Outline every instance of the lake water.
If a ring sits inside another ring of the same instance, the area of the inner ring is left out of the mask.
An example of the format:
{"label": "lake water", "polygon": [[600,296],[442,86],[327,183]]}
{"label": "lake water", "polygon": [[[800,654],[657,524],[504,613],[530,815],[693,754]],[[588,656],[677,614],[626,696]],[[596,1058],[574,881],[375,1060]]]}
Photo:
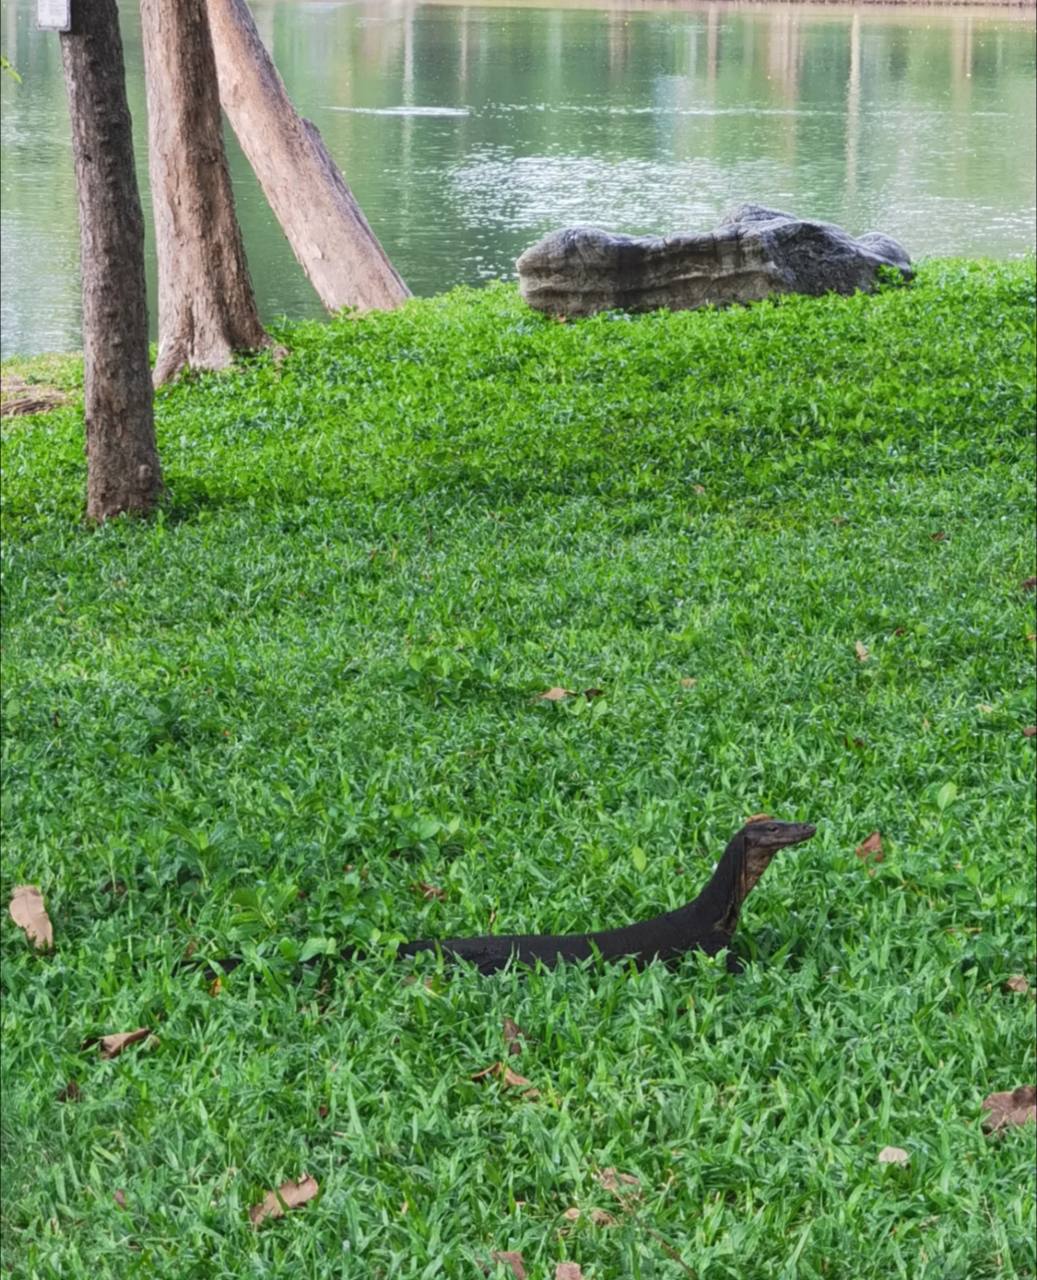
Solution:
{"label": "lake water", "polygon": [[[856,233],[878,228],[899,237],[913,255],[1019,255],[1033,248],[1035,218],[1035,38],[1033,10],[631,2],[417,3],[410,0],[254,0],[257,23],[299,110],[316,123],[393,261],[418,295],[512,274],[515,257],[546,230],[577,221],[635,233],[708,229],[731,204],[748,199],[837,222]],[[23,76],[20,85],[2,77],[2,349],[4,354],[76,349],[81,344],[76,206],[58,36],[34,30],[34,0],[4,0],[0,17],[3,49]],[[238,211],[263,316],[323,314],[239,151],[230,149]],[[120,5],[142,192],[147,212],[146,131],[137,5]]]}

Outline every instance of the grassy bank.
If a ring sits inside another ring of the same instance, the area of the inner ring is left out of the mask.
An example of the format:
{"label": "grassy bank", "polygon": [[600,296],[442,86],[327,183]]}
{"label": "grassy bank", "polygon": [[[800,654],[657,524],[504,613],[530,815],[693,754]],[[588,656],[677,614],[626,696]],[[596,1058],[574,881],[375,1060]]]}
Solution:
{"label": "grassy bank", "polygon": [[[984,1095],[1034,1079],[1033,997],[1004,991],[1008,975],[1034,976],[1033,665],[1033,395],[1033,263],[928,265],[914,286],[851,299],[793,299],[743,310],[556,324],[529,312],[507,286],[412,303],[397,314],[285,329],[290,357],[162,391],[156,416],[171,498],[161,519],[84,531],[82,429],[76,408],[4,423],[4,884],[40,883],[55,925],[56,951],[39,958],[4,918],[4,1253],[20,1276],[476,1277],[493,1250],[521,1250],[534,1280],[570,1258],[593,1280],[839,1277],[961,1280],[1034,1275],[1032,1131],[988,1140],[977,1124]],[[675,970],[577,969],[487,979],[447,972],[409,985],[388,956],[399,936],[597,928],[660,911],[692,897],[744,816],[760,811],[818,822],[816,839],[777,861],[747,907],[738,944],[751,965],[738,980],[694,956]],[[321,1182],[320,1200],[255,1231],[246,1212],[271,1187],[306,1170]],[[540,1096],[471,1076],[502,1056],[505,1015],[528,1032],[518,1069]],[[370,954],[323,982],[291,978],[298,951],[356,943]],[[251,957],[215,994],[178,960],[190,948]],[[143,1026],[158,1038],[103,1062],[87,1037]],[[639,1194],[617,1198],[594,1175],[610,1166],[639,1179]],[[853,850],[880,829],[886,860],[866,867]],[[549,705],[535,695],[553,685],[605,692]],[[887,1143],[911,1153],[906,1168],[876,1163]],[[47,371],[74,386],[74,364]]]}

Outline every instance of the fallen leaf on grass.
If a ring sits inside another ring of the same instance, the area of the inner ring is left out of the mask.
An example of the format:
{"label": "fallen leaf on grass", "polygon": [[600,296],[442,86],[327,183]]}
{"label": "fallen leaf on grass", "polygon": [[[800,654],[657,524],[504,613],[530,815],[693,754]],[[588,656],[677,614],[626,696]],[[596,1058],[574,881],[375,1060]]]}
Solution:
{"label": "fallen leaf on grass", "polygon": [[506,1086],[523,1089],[523,1097],[531,1100],[540,1096],[539,1090],[535,1088],[529,1080],[513,1071],[502,1062],[497,1062],[469,1076],[471,1080],[477,1081],[491,1077],[500,1077]]}
{"label": "fallen leaf on grass", "polygon": [[209,995],[214,998],[220,996],[222,989],[222,980],[218,975],[210,984],[208,990]]}
{"label": "fallen leaf on grass", "polygon": [[686,689],[694,688],[697,684],[697,678],[691,677],[684,677],[680,679],[680,686]]}
{"label": "fallen leaf on grass", "polygon": [[880,832],[874,830],[861,844],[856,847],[855,854],[863,863],[880,863],[884,861],[884,855]]}
{"label": "fallen leaf on grass", "polygon": [[899,1166],[906,1166],[910,1159],[909,1153],[903,1149],[897,1147],[887,1146],[880,1151],[878,1155],[878,1162],[881,1164],[895,1164]]}
{"label": "fallen leaf on grass", "polygon": [[268,1192],[262,1202],[249,1208],[249,1218],[253,1225],[257,1225],[268,1217],[281,1218],[287,1210],[303,1205],[314,1198],[319,1193],[319,1184],[309,1175],[304,1172],[298,1182],[286,1181],[275,1191]]}
{"label": "fallen leaf on grass", "polygon": [[854,646],[857,659],[862,663],[868,661],[870,657],[870,650],[860,641],[856,641]]}
{"label": "fallen leaf on grass", "polygon": [[36,885],[19,885],[14,887],[9,906],[9,912],[13,920],[25,933],[28,939],[38,951],[53,947],[53,929],[45,908],[41,890]]}
{"label": "fallen leaf on grass", "polygon": [[516,1280],[525,1280],[527,1274],[525,1269],[523,1255],[518,1251],[494,1251],[491,1255],[492,1260],[503,1264],[510,1268]]}
{"label": "fallen leaf on grass", "polygon": [[1026,978],[1022,975],[1012,975],[1004,982],[1004,988],[1009,991],[1019,994],[1026,994],[1029,989],[1029,984]]}
{"label": "fallen leaf on grass", "polygon": [[422,897],[428,900],[442,900],[446,898],[447,894],[443,888],[424,882],[417,882],[411,886],[414,891],[420,893]]}
{"label": "fallen leaf on grass", "polygon": [[594,1176],[604,1189],[616,1194],[622,1194],[625,1188],[639,1188],[640,1184],[638,1179],[632,1175],[618,1171],[613,1167],[607,1167],[596,1172]]}
{"label": "fallen leaf on grass", "polygon": [[1022,732],[1025,737],[1033,737],[1037,736],[1037,725],[1023,727]]}
{"label": "fallen leaf on grass", "polygon": [[125,1033],[114,1033],[100,1038],[100,1054],[103,1059],[112,1059],[120,1055],[128,1046],[146,1039],[150,1034],[150,1028],[144,1027]]}
{"label": "fallen leaf on grass", "polygon": [[119,1207],[124,1209],[127,1208],[127,1198],[124,1190],[119,1188],[114,1191],[113,1196],[114,1201]]}
{"label": "fallen leaf on grass", "polygon": [[745,825],[757,822],[770,821],[771,819],[770,815],[765,813],[757,813],[749,816],[745,821]]}
{"label": "fallen leaf on grass", "polygon": [[616,1218],[608,1212],[600,1209],[592,1209],[589,1213],[590,1221],[597,1226],[611,1226],[616,1224]]}
{"label": "fallen leaf on grass", "polygon": [[522,1050],[521,1040],[527,1035],[511,1017],[504,1017],[503,1022],[503,1032],[508,1048],[509,1055],[516,1056],[520,1054]]}
{"label": "fallen leaf on grass", "polygon": [[941,542],[947,540],[948,536],[946,532],[942,531],[931,533],[930,538],[935,542]]}
{"label": "fallen leaf on grass", "polygon": [[505,1066],[501,1074],[504,1082],[507,1086],[524,1089],[523,1096],[527,1098],[534,1098],[539,1097],[539,1090],[535,1088],[529,1080]]}
{"label": "fallen leaf on grass", "polygon": [[983,1119],[983,1128],[991,1134],[1006,1128],[1024,1125],[1030,1121],[1037,1121],[1037,1087],[1030,1085],[1022,1085],[1011,1091],[993,1093],[982,1101],[982,1109],[988,1113]]}
{"label": "fallen leaf on grass", "polygon": [[578,1264],[570,1262],[561,1262],[556,1265],[554,1280],[583,1280],[582,1270]]}
{"label": "fallen leaf on grass", "polygon": [[555,686],[537,695],[536,701],[558,702],[569,697],[575,696],[575,691]]}

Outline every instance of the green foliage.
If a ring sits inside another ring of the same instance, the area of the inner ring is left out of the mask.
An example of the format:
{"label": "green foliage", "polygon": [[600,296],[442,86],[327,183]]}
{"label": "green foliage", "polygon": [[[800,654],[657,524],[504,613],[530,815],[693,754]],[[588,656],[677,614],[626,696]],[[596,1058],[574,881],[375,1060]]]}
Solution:
{"label": "green foliage", "polygon": [[[162,391],[156,417],[172,500],[158,520],[82,528],[82,420],[73,408],[4,424],[4,884],[40,883],[56,928],[56,954],[38,958],[4,920],[5,1253],[25,1276],[468,1276],[493,1249],[520,1249],[537,1280],[568,1256],[593,1277],[680,1278],[656,1231],[703,1277],[888,1277],[965,1280],[1034,1274],[1032,1136],[985,1140],[977,1125],[983,1095],[1034,1079],[1031,999],[1001,989],[1010,973],[1034,974],[1032,770],[1033,600],[1019,585],[1032,572],[1033,268],[1032,264],[928,264],[916,283],[867,298],[786,299],[750,309],[557,323],[532,314],[506,285],[408,304],[400,313],[285,328],[290,355]],[[738,943],[750,967],[738,980],[697,956],[675,969],[575,968],[524,977],[446,973],[409,986],[389,956],[398,937],[597,928],[673,907],[696,893],[730,832],[756,811],[818,822],[815,840],[779,858],[747,906]],[[640,1208],[606,1229],[561,1217],[567,1207],[613,1209],[591,1173],[610,1164],[642,1180]],[[518,1069],[542,1091],[538,1101],[469,1076],[500,1057],[505,1014],[529,1032]],[[305,1169],[321,1181],[321,1200],[253,1232],[246,1208]],[[202,954],[247,956],[216,997],[178,961],[192,939]],[[86,1036],[146,1025],[160,1038],[109,1063],[79,1049]],[[352,945],[367,958],[295,980],[296,961]],[[853,847],[878,828],[886,860],[865,868]],[[553,684],[605,693],[547,705],[534,696]],[[886,1143],[910,1150],[906,1170],[876,1165]],[[420,881],[445,889],[442,901],[411,890]],[[82,1100],[54,1100],[73,1076]]]}

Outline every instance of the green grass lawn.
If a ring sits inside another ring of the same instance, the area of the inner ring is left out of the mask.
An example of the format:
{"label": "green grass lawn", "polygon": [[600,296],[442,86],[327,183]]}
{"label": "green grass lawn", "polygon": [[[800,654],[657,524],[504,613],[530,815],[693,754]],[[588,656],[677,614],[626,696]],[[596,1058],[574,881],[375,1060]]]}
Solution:
{"label": "green grass lawn", "polygon": [[[578,1262],[587,1280],[973,1280],[1034,1275],[1034,1128],[984,1137],[980,1100],[1035,1078],[1033,995],[1005,991],[1005,978],[1034,973],[1034,665],[1033,381],[1034,262],[1014,264],[929,263],[913,286],[858,298],[793,299],[746,309],[556,323],[529,311],[506,285],[411,303],[398,313],[283,328],[290,356],[163,390],[155,410],[171,500],[159,519],[84,529],[82,417],[75,407],[4,423],[4,885],[39,883],[55,926],[56,950],[41,957],[3,916],[4,1262],[20,1277],[478,1278],[493,1251],[521,1250],[530,1280],[552,1280],[558,1260]],[[399,938],[467,933],[584,931],[658,913],[694,896],[746,815],[816,821],[813,841],[779,856],[747,905],[737,940],[745,975],[693,955],[676,968],[588,967],[490,977],[391,960]],[[255,1230],[247,1208],[306,1171],[321,1183],[319,1200]],[[540,1093],[471,1076],[505,1055],[504,1016],[527,1031],[523,1054],[508,1060]],[[247,955],[217,995],[181,957]],[[158,1037],[105,1062],[87,1038],[143,1026]],[[296,976],[299,953],[353,945],[368,958]],[[553,685],[605,691],[551,705],[535,696]],[[594,1176],[610,1166],[639,1180],[617,1197]],[[867,867],[853,851],[878,829],[886,859]],[[76,365],[50,361],[47,380],[75,386]],[[906,1168],[877,1163],[886,1144],[909,1151]]]}

